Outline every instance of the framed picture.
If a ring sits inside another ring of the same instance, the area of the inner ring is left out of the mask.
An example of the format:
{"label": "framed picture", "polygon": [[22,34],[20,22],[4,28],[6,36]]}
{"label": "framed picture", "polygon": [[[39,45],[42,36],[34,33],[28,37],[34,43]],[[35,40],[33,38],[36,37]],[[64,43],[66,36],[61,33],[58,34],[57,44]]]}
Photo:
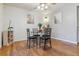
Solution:
{"label": "framed picture", "polygon": [[34,17],[30,14],[28,14],[27,17],[27,24],[34,24]]}
{"label": "framed picture", "polygon": [[54,23],[57,24],[61,24],[62,22],[62,14],[63,13],[59,12],[55,14],[54,17]]}

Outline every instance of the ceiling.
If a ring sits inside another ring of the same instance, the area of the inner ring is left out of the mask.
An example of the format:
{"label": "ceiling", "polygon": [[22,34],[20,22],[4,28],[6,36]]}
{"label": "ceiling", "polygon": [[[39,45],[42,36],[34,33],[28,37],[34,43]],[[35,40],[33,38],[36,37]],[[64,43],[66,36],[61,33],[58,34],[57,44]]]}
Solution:
{"label": "ceiling", "polygon": [[[33,11],[37,9],[37,6],[41,3],[5,3],[5,5],[17,6],[15,7],[17,7],[26,9],[30,11]],[[49,3],[49,10],[55,11],[57,9],[64,6],[66,4],[64,3]]]}

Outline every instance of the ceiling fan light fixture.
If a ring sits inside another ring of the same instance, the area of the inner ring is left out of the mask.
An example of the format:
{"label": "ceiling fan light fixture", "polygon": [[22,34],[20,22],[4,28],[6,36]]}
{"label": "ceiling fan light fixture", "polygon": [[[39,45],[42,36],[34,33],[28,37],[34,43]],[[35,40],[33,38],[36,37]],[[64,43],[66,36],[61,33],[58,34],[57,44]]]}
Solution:
{"label": "ceiling fan light fixture", "polygon": [[43,3],[42,2],[41,7],[44,7],[46,5]]}
{"label": "ceiling fan light fixture", "polygon": [[48,6],[45,6],[45,9],[48,9]]}
{"label": "ceiling fan light fixture", "polygon": [[40,9],[40,6],[36,7],[39,9]]}
{"label": "ceiling fan light fixture", "polygon": [[44,8],[41,8],[41,10],[44,10]]}

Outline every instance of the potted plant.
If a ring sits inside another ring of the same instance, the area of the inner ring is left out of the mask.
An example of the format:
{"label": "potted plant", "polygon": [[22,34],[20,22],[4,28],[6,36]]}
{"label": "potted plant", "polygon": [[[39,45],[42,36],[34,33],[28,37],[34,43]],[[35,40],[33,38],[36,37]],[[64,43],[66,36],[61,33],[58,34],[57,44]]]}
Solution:
{"label": "potted plant", "polygon": [[43,23],[38,23],[39,29],[40,30],[41,30],[42,24]]}

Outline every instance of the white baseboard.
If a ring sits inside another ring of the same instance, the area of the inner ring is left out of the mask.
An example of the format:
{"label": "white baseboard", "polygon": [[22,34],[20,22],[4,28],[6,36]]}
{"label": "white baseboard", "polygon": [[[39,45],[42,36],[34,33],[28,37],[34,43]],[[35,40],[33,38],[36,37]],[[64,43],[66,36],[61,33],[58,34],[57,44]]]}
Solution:
{"label": "white baseboard", "polygon": [[[77,42],[73,42],[68,40],[58,38],[52,37],[54,39],[63,41],[75,44],[77,44]],[[19,41],[28,40],[26,39],[16,39],[18,40],[14,40],[14,42]]]}
{"label": "white baseboard", "polygon": [[22,41],[27,39],[17,39],[15,40],[14,41],[14,42],[18,41]]}
{"label": "white baseboard", "polygon": [[75,44],[77,44],[77,42],[75,42],[71,41],[58,38],[51,37],[54,39],[55,39],[67,42]]}

